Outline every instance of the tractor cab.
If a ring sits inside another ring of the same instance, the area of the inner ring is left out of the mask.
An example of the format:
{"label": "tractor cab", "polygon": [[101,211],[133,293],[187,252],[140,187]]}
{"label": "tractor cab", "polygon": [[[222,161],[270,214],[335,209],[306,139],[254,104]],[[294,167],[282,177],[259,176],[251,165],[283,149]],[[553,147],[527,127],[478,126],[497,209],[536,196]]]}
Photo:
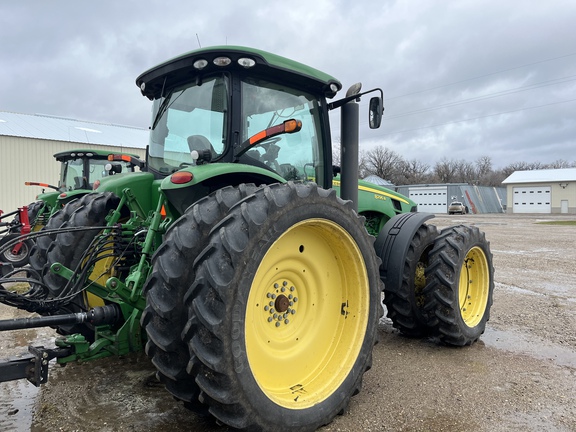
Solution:
{"label": "tractor cab", "polygon": [[[107,176],[119,173],[135,172],[135,165],[131,159],[109,161],[110,152],[98,150],[74,150],[55,154],[54,156],[57,161],[62,163],[58,188],[60,192],[65,192],[79,190],[92,190],[95,183]],[[132,156],[134,159],[138,156]]]}
{"label": "tractor cab", "polygon": [[327,120],[328,114],[327,97],[333,97],[341,87],[339,81],[328,75],[304,65],[262,51],[229,46],[194,51],[160,65],[142,74],[137,80],[143,94],[153,101],[152,123],[147,161],[149,170],[159,179],[184,169],[194,174],[198,172],[194,167],[216,163],[240,164],[245,168],[233,167],[227,168],[243,180],[264,183],[293,180],[313,180],[326,187],[330,187],[332,177],[330,132]]}

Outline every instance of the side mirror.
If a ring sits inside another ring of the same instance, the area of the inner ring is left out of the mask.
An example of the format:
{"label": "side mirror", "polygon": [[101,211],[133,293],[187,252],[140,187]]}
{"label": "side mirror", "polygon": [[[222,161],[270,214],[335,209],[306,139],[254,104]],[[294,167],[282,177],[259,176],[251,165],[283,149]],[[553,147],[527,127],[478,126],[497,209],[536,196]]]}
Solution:
{"label": "side mirror", "polygon": [[381,97],[371,97],[369,105],[369,127],[372,129],[376,129],[380,127],[382,118],[383,110],[383,106]]}

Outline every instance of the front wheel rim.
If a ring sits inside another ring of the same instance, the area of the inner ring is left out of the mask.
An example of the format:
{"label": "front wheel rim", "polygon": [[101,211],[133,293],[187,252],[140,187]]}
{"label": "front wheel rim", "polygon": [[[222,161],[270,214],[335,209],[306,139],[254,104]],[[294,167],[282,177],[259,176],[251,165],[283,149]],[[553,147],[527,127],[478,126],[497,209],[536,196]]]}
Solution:
{"label": "front wheel rim", "polygon": [[268,398],[284,408],[303,409],[324,401],[339,388],[352,369],[359,355],[366,335],[370,300],[369,280],[363,256],[356,242],[346,230],[332,221],[324,219],[309,219],[293,225],[276,240],[266,252],[255,274],[249,293],[245,319],[246,352],[252,373],[259,387]]}

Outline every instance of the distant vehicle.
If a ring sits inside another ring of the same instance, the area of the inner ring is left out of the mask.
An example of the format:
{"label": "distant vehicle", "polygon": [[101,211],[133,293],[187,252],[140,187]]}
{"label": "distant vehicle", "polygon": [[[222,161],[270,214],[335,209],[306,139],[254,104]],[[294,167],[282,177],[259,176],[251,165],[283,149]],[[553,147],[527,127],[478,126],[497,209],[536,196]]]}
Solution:
{"label": "distant vehicle", "polygon": [[448,208],[448,212],[450,215],[455,214],[462,214],[462,215],[467,213],[467,209],[465,205],[464,204],[460,202],[455,201],[450,204]]}

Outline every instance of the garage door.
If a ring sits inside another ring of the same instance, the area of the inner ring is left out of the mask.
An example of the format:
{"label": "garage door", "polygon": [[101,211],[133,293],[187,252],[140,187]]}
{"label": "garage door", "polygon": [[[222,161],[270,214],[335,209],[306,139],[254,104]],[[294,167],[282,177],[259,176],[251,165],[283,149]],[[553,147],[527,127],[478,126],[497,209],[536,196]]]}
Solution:
{"label": "garage door", "polygon": [[442,187],[412,188],[409,189],[409,198],[416,202],[418,205],[418,211],[432,213],[446,213],[448,204],[447,201],[447,186]]}
{"label": "garage door", "polygon": [[513,213],[551,213],[551,188],[548,186],[543,186],[537,187],[531,186],[533,187],[513,187]]}

